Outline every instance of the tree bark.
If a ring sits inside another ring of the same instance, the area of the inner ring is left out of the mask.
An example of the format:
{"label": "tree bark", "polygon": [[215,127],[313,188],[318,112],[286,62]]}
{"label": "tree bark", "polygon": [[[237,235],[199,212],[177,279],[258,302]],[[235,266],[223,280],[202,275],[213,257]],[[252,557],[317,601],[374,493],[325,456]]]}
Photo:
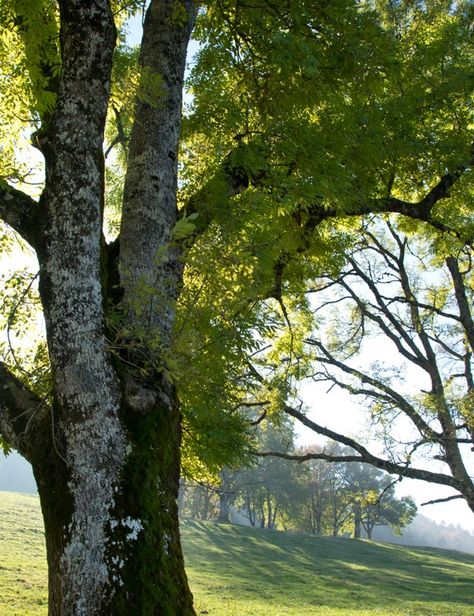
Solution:
{"label": "tree bark", "polygon": [[219,491],[218,495],[219,497],[219,508],[218,521],[223,523],[227,523],[231,520],[229,518],[230,512],[230,505],[231,495],[227,492],[223,491]]}
{"label": "tree bark", "polygon": [[361,504],[356,501],[354,504],[353,508],[354,522],[354,533],[353,538],[356,539],[360,539],[361,537],[361,509],[360,505]]}
{"label": "tree bark", "polygon": [[167,405],[156,409],[156,413],[137,417],[136,412],[122,405],[119,412],[125,437],[124,447],[129,453],[118,475],[114,458],[110,455],[101,461],[101,469],[94,469],[95,452],[90,451],[88,459],[82,460],[86,473],[95,477],[77,479],[75,466],[62,460],[51,441],[51,432],[47,423],[31,457],[39,491],[45,524],[49,577],[49,616],[118,616],[130,614],[131,605],[136,614],[179,616],[193,616],[192,598],[185,575],[179,533],[177,502],[179,482],[180,415],[176,404],[171,414]]}
{"label": "tree bark", "polygon": [[[4,438],[31,461],[37,482],[45,524],[49,579],[49,616],[118,616],[131,613],[166,616],[193,616],[192,597],[187,584],[179,537],[177,502],[179,483],[181,420],[175,386],[157,370],[140,371],[141,379],[123,362],[112,360],[105,333],[102,228],[104,189],[103,137],[116,32],[108,0],[59,0],[62,67],[54,114],[38,135],[37,144],[45,157],[46,181],[39,204],[10,189],[0,190],[0,214],[36,248],[40,269],[39,289],[45,318],[47,340],[52,372],[52,403],[39,400],[1,366],[0,429]],[[161,37],[177,72],[169,80],[174,149],[168,140],[165,160],[155,157],[153,164],[164,169],[158,186],[146,168],[147,180],[176,209],[176,182],[165,182],[167,174],[175,177],[182,77],[186,47],[196,8],[187,2],[190,17],[188,25],[170,15],[177,3],[152,1],[148,14],[148,41],[159,46]],[[168,333],[179,281],[174,266],[168,278],[166,267],[157,282],[172,301],[166,308],[155,305],[154,323]],[[160,211],[161,228],[168,242],[173,218]],[[137,239],[148,223],[142,219],[140,227],[131,225],[131,234]],[[125,291],[131,292],[130,277],[126,277]],[[173,47],[179,37],[179,48]],[[150,53],[150,42],[144,52]]]}

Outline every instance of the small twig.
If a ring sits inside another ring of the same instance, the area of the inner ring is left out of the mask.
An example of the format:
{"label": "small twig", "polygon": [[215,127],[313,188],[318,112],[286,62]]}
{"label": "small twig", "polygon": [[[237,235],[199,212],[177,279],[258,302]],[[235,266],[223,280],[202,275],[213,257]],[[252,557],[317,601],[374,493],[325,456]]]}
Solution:
{"label": "small twig", "polygon": [[265,409],[259,417],[254,421],[250,422],[250,425],[254,426],[258,426],[265,418],[267,414],[267,410]]}
{"label": "small twig", "polygon": [[402,481],[402,477],[400,476],[394,480],[389,483],[381,492],[378,496],[376,501],[374,504],[378,507],[381,503],[381,501],[387,492],[397,484],[397,483]]}
{"label": "small twig", "polygon": [[464,498],[463,495],[454,495],[446,498],[438,499],[437,499],[421,503],[421,506],[446,502],[457,499],[461,499]]}

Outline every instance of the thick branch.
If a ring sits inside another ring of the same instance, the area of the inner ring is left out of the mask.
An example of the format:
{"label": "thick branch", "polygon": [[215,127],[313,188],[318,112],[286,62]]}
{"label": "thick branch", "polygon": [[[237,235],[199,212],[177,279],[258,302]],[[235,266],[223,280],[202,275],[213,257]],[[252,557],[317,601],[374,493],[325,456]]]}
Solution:
{"label": "thick branch", "polygon": [[300,463],[316,459],[337,463],[356,462],[363,462],[362,457],[357,455],[343,455],[339,456],[328,454],[321,452],[316,453],[314,452],[303,454],[291,454],[283,452],[273,451],[266,451],[262,452],[255,452],[254,455],[258,457],[276,457]]}
{"label": "thick branch", "polygon": [[[398,464],[371,454],[365,447],[353,439],[324,427],[312,421],[299,411],[289,406],[285,406],[285,412],[297,419],[307,427],[315,432],[351,448],[358,452],[360,456],[345,456],[345,460],[333,459],[341,456],[331,456],[327,454],[309,453],[303,455],[304,459],[323,459],[336,462],[345,461],[354,461],[368,463],[389,473],[411,478],[449,486],[463,492],[463,487],[460,481],[449,475],[424,470],[410,467],[402,464]],[[294,455],[289,459],[297,460],[299,456],[291,454],[285,454],[277,452],[262,452],[268,455],[276,455],[279,457],[286,457],[289,455]]]}
{"label": "thick branch", "polygon": [[38,241],[37,230],[37,217],[39,206],[37,202],[26,194],[14,188],[3,182],[0,182],[0,218],[20,235],[26,241],[35,249]]}
{"label": "thick branch", "polygon": [[455,295],[459,310],[459,317],[463,325],[464,330],[470,346],[474,352],[474,323],[470,309],[463,277],[459,269],[458,259],[451,257],[447,257],[446,263],[452,278],[454,287]]}
{"label": "thick branch", "polygon": [[28,456],[30,437],[30,428],[40,412],[44,410],[45,406],[42,400],[27,388],[18,378],[14,376],[4,364],[0,361],[0,434],[5,441],[27,458]]}
{"label": "thick branch", "polygon": [[[185,19],[176,17],[176,3],[172,0],[152,0],[146,12],[139,63],[142,73],[140,88],[143,94],[137,98],[135,106],[135,119],[130,139],[127,170],[124,187],[123,210],[120,235],[120,269],[124,303],[127,308],[129,322],[146,331],[158,334],[164,346],[169,345],[175,314],[175,305],[182,273],[182,261],[180,251],[170,242],[177,219],[177,163],[181,118],[182,92],[187,46],[197,12],[197,5],[190,0],[180,3]],[[154,292],[137,300],[144,306],[136,311],[137,294],[145,285]],[[154,91],[155,104],[149,104],[150,88],[158,78],[160,83],[159,95]]]}
{"label": "thick branch", "polygon": [[[432,216],[433,207],[442,199],[449,198],[449,191],[456,182],[474,163],[474,156],[467,163],[459,165],[453,172],[445,174],[418,202],[409,202],[393,197],[382,198],[353,203],[349,211],[343,212],[339,209],[329,207],[323,200],[314,202],[305,212],[307,219],[301,229],[301,246],[299,250],[304,252],[309,246],[311,233],[321,222],[330,218],[340,218],[344,216],[363,216],[369,214],[397,213],[429,224],[439,230],[451,233],[468,243],[472,243],[472,238],[463,238],[460,232]],[[214,218],[212,210],[216,185],[219,184],[219,194],[224,194],[230,197],[240,193],[250,185],[271,185],[271,163],[261,149],[258,156],[252,156],[252,168],[245,164],[245,149],[255,149],[255,144],[244,144],[240,141],[237,148],[224,159],[221,168],[207,184],[191,198],[183,211],[188,215],[195,212],[199,213],[196,236],[202,233]],[[261,160],[260,168],[255,170],[255,160]]]}
{"label": "thick branch", "polygon": [[[441,231],[451,233],[469,245],[473,243],[473,238],[465,238],[461,232],[442,222],[432,215],[433,208],[439,201],[450,197],[450,190],[463,174],[471,168],[474,163],[474,157],[472,156],[466,164],[461,164],[453,171],[444,175],[427,193],[419,202],[409,202],[393,197],[374,199],[363,202],[354,203],[349,211],[343,215],[350,216],[361,216],[369,214],[397,213],[428,224]],[[321,204],[317,202],[311,210],[311,216],[316,224],[327,218],[342,217],[342,212],[333,208],[323,208]]]}

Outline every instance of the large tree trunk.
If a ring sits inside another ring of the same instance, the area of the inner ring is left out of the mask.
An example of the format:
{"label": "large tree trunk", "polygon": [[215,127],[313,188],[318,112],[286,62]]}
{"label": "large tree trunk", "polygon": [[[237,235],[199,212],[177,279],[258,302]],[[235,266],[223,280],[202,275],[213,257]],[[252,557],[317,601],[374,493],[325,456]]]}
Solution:
{"label": "large tree trunk", "polygon": [[[124,434],[124,447],[128,454],[118,474],[113,455],[100,460],[95,455],[93,442],[83,451],[84,459],[74,454],[74,464],[63,462],[54,446],[43,447],[50,436],[45,432],[43,443],[31,457],[40,495],[45,524],[49,577],[49,616],[64,616],[129,615],[131,610],[137,614],[179,616],[193,616],[192,600],[185,574],[180,542],[177,509],[179,472],[180,416],[175,403],[170,411],[169,406],[157,408],[156,413],[140,416],[124,406],[119,412]],[[106,425],[103,432],[89,435],[103,441],[108,439]],[[71,460],[71,455],[65,448],[61,454]]]}

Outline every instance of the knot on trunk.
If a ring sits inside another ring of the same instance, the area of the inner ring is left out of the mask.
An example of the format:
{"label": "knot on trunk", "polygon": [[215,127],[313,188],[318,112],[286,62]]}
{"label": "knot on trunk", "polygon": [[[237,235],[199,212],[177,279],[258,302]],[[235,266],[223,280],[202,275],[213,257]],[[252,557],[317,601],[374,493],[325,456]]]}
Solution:
{"label": "knot on trunk", "polygon": [[125,381],[124,393],[126,405],[133,411],[142,414],[146,414],[156,408],[158,399],[158,395],[157,391],[146,386],[134,378],[129,376]]}

